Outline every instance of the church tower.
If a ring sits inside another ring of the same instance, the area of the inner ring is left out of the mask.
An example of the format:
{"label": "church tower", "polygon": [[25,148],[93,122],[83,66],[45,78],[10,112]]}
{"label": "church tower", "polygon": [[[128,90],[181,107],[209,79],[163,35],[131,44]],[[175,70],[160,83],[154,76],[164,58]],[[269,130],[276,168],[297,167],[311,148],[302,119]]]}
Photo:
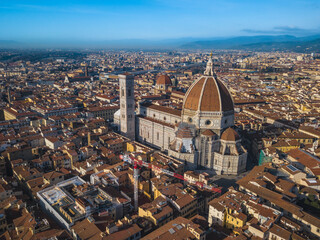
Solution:
{"label": "church tower", "polygon": [[133,75],[127,74],[120,74],[119,76],[120,92],[120,132],[125,136],[131,139],[131,140],[135,140],[135,111],[134,90],[134,79]]}

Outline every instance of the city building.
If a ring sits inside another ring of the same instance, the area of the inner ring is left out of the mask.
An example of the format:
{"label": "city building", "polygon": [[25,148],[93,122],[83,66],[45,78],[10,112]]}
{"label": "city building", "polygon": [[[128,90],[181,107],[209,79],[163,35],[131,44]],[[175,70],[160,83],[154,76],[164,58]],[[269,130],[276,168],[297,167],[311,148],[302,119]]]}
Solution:
{"label": "city building", "polygon": [[[214,72],[212,58],[208,61],[204,75],[194,82],[189,88],[184,98],[182,111],[152,104],[139,103],[138,112],[136,116],[135,127],[136,138],[141,142],[162,150],[166,151],[168,155],[185,162],[188,169],[204,168],[216,171],[217,174],[238,174],[246,170],[247,152],[241,143],[241,139],[237,132],[232,128],[234,125],[234,110],[232,97],[225,85],[219,80]],[[127,93],[132,91],[128,89],[126,94],[120,95],[121,109],[120,123],[121,129],[132,124],[134,120],[129,117],[133,115],[133,112],[127,113],[125,109],[132,104],[132,100]],[[170,83],[167,76],[160,76],[158,86],[165,86]],[[126,75],[120,75],[120,86],[122,93],[126,88],[125,82]],[[119,119],[116,112],[115,118]]]}

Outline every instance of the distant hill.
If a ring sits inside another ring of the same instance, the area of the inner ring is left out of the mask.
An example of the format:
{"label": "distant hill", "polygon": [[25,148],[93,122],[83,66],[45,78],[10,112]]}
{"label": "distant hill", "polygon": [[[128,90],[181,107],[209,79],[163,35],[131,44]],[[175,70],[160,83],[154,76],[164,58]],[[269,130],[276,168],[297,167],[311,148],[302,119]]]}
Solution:
{"label": "distant hill", "polygon": [[18,42],[11,40],[0,40],[0,47],[3,48],[9,48],[18,46],[19,44]]}
{"label": "distant hill", "polygon": [[260,43],[265,42],[278,42],[289,41],[293,41],[297,40],[297,38],[293,36],[288,35],[270,36],[266,36],[262,35],[264,36],[244,36],[240,37],[226,38],[202,40],[192,42],[184,44],[182,47],[189,48],[212,48],[212,47],[220,49],[231,48],[229,47],[240,46],[246,44]]}
{"label": "distant hill", "polygon": [[258,43],[242,45],[237,47],[239,49],[245,50],[266,51],[285,51],[302,52],[306,53],[311,52],[319,53],[320,51],[320,38],[313,40],[309,41],[305,41],[277,42],[270,42]]}
{"label": "distant hill", "polygon": [[300,37],[300,38],[288,35],[280,35],[278,36],[254,36],[238,37],[222,39],[208,40],[202,40],[190,42],[185,44],[181,45],[181,48],[186,49],[237,49],[241,50],[264,51],[285,51],[308,52],[320,52],[320,35],[311,36],[307,37]]}
{"label": "distant hill", "polygon": [[74,49],[81,49],[85,48],[98,49],[127,49],[160,50],[185,49],[201,49],[205,50],[220,49],[233,49],[257,51],[284,51],[307,52],[311,52],[320,53],[320,35],[309,36],[305,37],[297,37],[289,35],[279,35],[275,36],[265,35],[260,35],[258,36],[243,36],[227,38],[188,38],[166,39],[133,39],[89,41],[79,40],[64,40],[30,41],[20,42],[8,40],[0,40],[0,49],[11,49],[42,49],[51,48]]}

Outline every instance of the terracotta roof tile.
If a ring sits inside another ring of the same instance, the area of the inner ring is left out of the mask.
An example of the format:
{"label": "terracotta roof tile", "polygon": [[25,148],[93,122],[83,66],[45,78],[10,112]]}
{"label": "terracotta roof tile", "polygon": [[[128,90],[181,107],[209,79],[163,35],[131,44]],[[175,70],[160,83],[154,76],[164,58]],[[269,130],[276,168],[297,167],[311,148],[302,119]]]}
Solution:
{"label": "terracotta roof tile", "polygon": [[158,85],[172,85],[172,83],[170,77],[166,75],[162,75],[158,77],[156,83]]}
{"label": "terracotta roof tile", "polygon": [[217,135],[212,131],[213,130],[207,129],[200,134],[207,136],[212,136]]}
{"label": "terracotta roof tile", "polygon": [[221,136],[221,139],[227,141],[236,141],[240,139],[240,137],[237,132],[233,129],[229,127],[229,128],[224,131]]}
{"label": "terracotta roof tile", "polygon": [[233,110],[233,101],[231,95],[227,89],[221,81],[213,77],[203,77],[199,79],[189,88],[184,101],[184,109],[187,109],[195,111],[199,110],[202,111],[228,111]]}

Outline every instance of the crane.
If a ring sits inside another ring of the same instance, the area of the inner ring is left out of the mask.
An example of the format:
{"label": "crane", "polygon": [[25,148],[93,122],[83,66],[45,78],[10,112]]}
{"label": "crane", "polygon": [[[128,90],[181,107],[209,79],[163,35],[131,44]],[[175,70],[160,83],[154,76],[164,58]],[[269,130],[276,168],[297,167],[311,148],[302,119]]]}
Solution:
{"label": "crane", "polygon": [[139,174],[138,170],[138,166],[143,166],[157,171],[179,179],[186,182],[196,185],[201,188],[203,188],[214,192],[221,193],[221,189],[219,188],[213,187],[202,182],[186,179],[181,175],[166,169],[160,168],[148,162],[143,161],[135,158],[131,156],[128,154],[123,154],[125,155],[120,155],[120,159],[121,159],[125,162],[132,164],[134,167],[134,203],[135,201],[134,208],[136,212],[138,209],[138,178]]}

